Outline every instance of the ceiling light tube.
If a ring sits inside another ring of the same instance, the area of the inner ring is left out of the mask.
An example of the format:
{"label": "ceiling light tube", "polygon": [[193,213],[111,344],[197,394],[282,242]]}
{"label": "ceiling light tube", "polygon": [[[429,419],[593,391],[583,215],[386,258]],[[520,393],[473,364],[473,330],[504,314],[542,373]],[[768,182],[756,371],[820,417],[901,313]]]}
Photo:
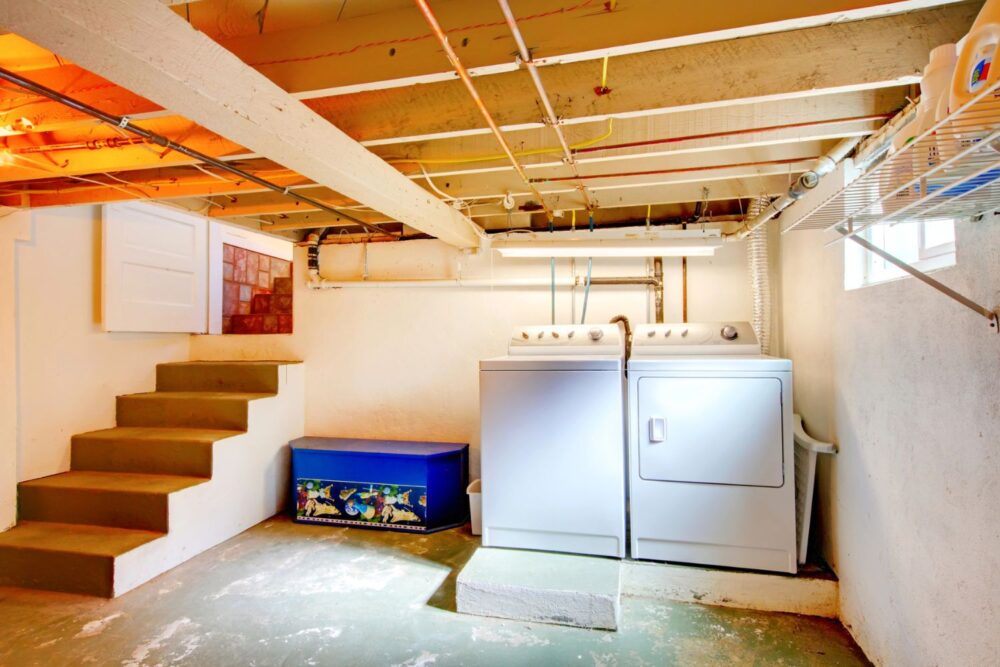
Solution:
{"label": "ceiling light tube", "polygon": [[629,239],[536,241],[496,241],[492,245],[503,257],[522,258],[579,257],[665,257],[688,256],[711,256],[723,244],[719,238],[709,239],[658,240]]}

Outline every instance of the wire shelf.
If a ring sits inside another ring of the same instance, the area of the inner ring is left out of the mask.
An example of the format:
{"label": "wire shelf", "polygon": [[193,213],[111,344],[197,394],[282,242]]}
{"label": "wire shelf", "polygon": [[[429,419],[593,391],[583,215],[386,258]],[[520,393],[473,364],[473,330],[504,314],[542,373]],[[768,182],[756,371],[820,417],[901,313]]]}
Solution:
{"label": "wire shelf", "polygon": [[905,221],[971,217],[1000,208],[1000,79],[966,104],[795,222],[783,229],[782,233],[797,229],[839,229],[849,234],[855,234],[872,225]]}

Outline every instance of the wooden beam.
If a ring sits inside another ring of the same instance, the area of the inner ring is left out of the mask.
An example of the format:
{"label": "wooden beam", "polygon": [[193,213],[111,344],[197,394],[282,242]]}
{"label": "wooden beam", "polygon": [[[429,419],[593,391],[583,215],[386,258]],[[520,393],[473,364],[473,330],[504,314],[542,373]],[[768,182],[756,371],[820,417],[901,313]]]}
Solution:
{"label": "wooden beam", "polygon": [[[946,4],[955,0],[812,0],[808,2],[765,0],[746,2],[665,4],[662,0],[619,0],[613,4],[597,0],[522,0],[510,3],[535,62],[540,66],[583,62],[685,46],[873,18]],[[399,9],[305,27],[236,38],[221,38],[221,44],[285,89],[303,99],[448,81],[454,78],[418,11],[411,5]],[[512,55],[517,50],[499,11],[494,3],[463,0],[438,0],[433,8],[474,77],[516,71],[518,67]],[[628,75],[614,63],[611,88]],[[599,69],[591,68],[590,86],[599,84]]]}
{"label": "wooden beam", "polygon": [[0,24],[23,36],[223,136],[408,225],[460,247],[474,247],[480,242],[471,221],[435,198],[332,125],[324,122],[307,108],[158,2],[113,0],[85,4],[74,0],[38,0],[28,3],[11,0],[0,0]]}
{"label": "wooden beam", "polygon": [[[590,61],[545,68],[541,75],[560,117],[586,123],[612,115],[624,117],[683,110],[701,110],[747,103],[793,99],[829,93],[874,89],[916,83],[932,47],[961,38],[975,17],[979,4],[954,5],[902,15],[740,39],[623,56],[611,61],[617,74],[611,95],[596,95],[593,89],[599,82],[600,66]],[[447,82],[310,100],[309,106],[360,141],[482,130],[482,120],[460,82]],[[540,123],[540,114],[535,104],[525,101],[526,75],[520,71],[482,78],[476,87],[499,124],[514,127]]]}

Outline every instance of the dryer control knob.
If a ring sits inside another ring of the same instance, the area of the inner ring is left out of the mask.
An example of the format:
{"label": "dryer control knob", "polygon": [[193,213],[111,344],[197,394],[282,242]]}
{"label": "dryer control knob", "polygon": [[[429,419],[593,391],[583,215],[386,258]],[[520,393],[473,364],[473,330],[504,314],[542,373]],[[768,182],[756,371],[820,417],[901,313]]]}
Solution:
{"label": "dryer control knob", "polygon": [[604,334],[603,330],[598,328],[594,328],[589,331],[590,338],[594,341],[598,341],[603,338]]}
{"label": "dryer control knob", "polygon": [[727,325],[722,328],[720,333],[723,339],[728,340],[735,340],[738,336],[737,328],[731,325]]}
{"label": "dryer control knob", "polygon": [[575,333],[575,331],[574,330],[570,330],[568,334],[568,338],[573,338]]}
{"label": "dryer control knob", "polygon": [[681,335],[682,337],[686,337],[688,334],[688,329],[684,329],[683,331],[682,329]]}
{"label": "dryer control knob", "polygon": [[656,333],[655,330],[649,330],[647,333],[647,337],[651,338],[655,336]]}
{"label": "dryer control knob", "polygon": [[529,339],[529,335],[526,331],[522,331],[521,333],[521,337],[526,340]]}
{"label": "dryer control knob", "polygon": [[538,340],[539,339],[543,338],[544,334],[544,331],[539,331],[537,335]]}
{"label": "dryer control knob", "polygon": [[552,337],[556,339],[558,339],[560,336],[558,332],[553,331],[552,333]]}

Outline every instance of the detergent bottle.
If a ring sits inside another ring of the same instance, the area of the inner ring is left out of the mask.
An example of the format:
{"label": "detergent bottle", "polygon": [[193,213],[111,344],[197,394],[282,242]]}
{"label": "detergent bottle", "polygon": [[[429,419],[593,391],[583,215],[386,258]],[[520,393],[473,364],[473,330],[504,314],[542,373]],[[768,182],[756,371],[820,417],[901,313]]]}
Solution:
{"label": "detergent bottle", "polygon": [[949,108],[953,112],[994,83],[1000,75],[1000,62],[996,62],[998,46],[1000,42],[1000,0],[987,0],[968,33],[962,40],[950,91]]}
{"label": "detergent bottle", "polygon": [[931,50],[929,63],[924,69],[920,85],[921,95],[915,118],[900,129],[892,139],[892,152],[896,152],[947,116],[949,101],[949,87],[952,80],[957,59],[956,45],[948,42]]}

